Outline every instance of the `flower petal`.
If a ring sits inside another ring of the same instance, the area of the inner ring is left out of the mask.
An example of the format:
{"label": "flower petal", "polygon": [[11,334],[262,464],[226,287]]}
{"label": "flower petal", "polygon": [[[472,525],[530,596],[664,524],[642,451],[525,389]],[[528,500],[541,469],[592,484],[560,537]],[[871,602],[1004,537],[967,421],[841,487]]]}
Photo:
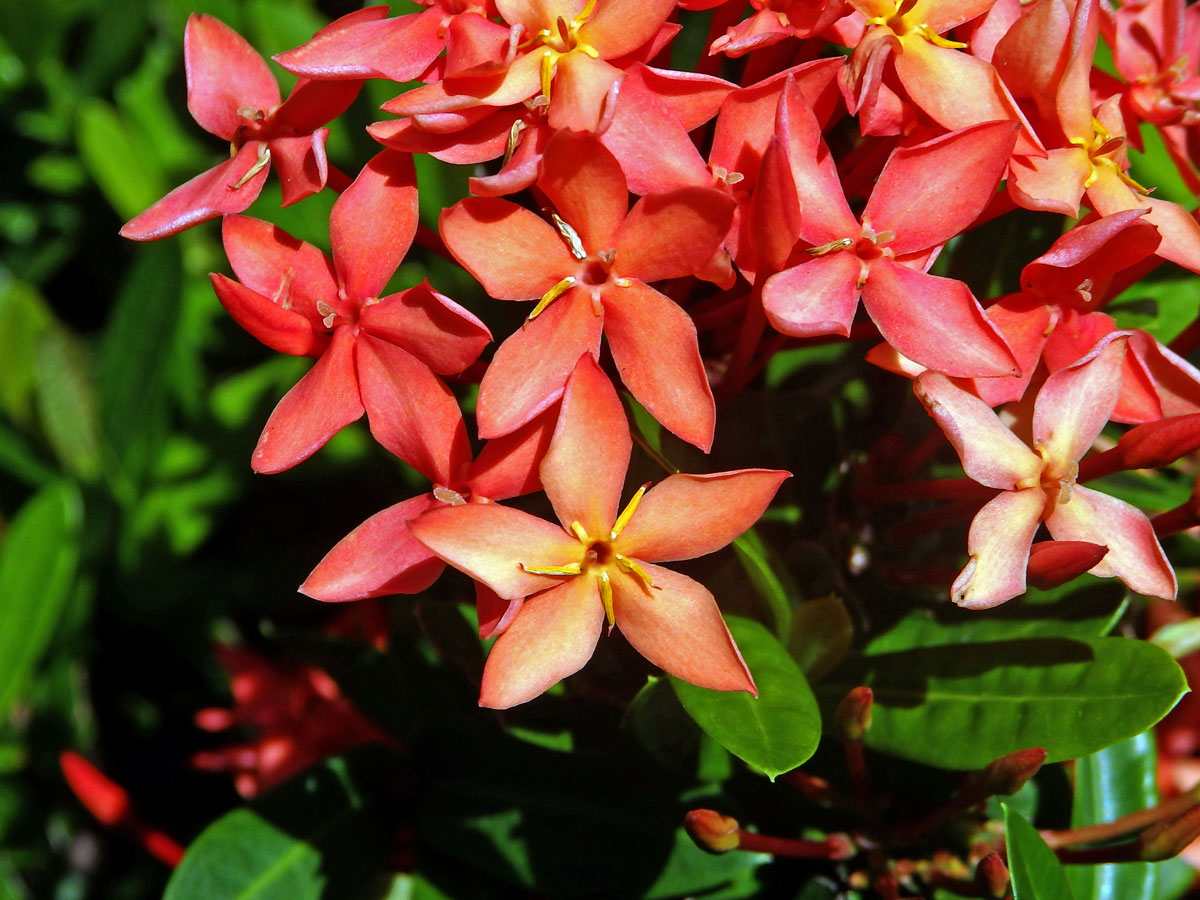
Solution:
{"label": "flower petal", "polygon": [[1056,371],[1047,378],[1035,402],[1032,431],[1034,444],[1047,462],[1048,474],[1055,478],[1064,476],[1088,450],[1109,418],[1120,394],[1122,367],[1126,352],[1127,332],[1111,332],[1100,339],[1088,354],[1073,365]]}
{"label": "flower petal", "polygon": [[653,582],[653,589],[632,574],[620,573],[612,579],[614,615],[617,626],[632,646],[648,660],[668,673],[696,685],[716,690],[742,690],[758,696],[753,679],[723,619],[713,596],[705,587],[684,575],[644,562],[642,566]]}
{"label": "flower petal", "polygon": [[1031,543],[1039,525],[1046,502],[1046,494],[1039,486],[1023,490],[1003,491],[981,508],[972,521],[968,537],[968,549],[971,559],[951,587],[951,599],[960,606],[971,609],[987,609],[1022,594],[1026,588],[1026,575]]}
{"label": "flower petal", "polygon": [[780,470],[746,469],[705,475],[674,474],[651,488],[643,497],[634,515],[617,540],[615,547],[616,552],[655,562],[689,559],[715,552],[730,543],[758,520],[790,473]]}
{"label": "flower petal", "polygon": [[325,142],[329,133],[328,128],[319,128],[312,132],[296,136],[273,138],[269,144],[272,162],[280,182],[282,206],[289,206],[322,190],[328,178],[328,163],[325,151]]}
{"label": "flower petal", "polygon": [[968,477],[986,486],[1011,491],[1022,483],[1037,483],[1043,468],[1043,461],[1013,433],[982,400],[959,387],[941,373],[925,372],[914,381],[914,391],[951,442],[959,456]]}
{"label": "flower petal", "polygon": [[318,600],[329,602],[347,601],[393,594],[417,593],[429,587],[444,569],[444,563],[412,536],[407,524],[427,511],[441,506],[430,494],[423,494],[391,506],[368,518],[334,546],[314,569],[299,589],[301,593]]}
{"label": "flower petal", "polygon": [[124,225],[119,232],[122,236],[132,240],[145,241],[161,239],[221,215],[242,212],[256,200],[268,175],[269,167],[265,166],[246,179],[259,160],[259,150],[265,146],[258,142],[248,142],[232,157],[181,185]]}
{"label": "flower petal", "polygon": [[556,300],[536,318],[527,322],[499,346],[481,381],[477,407],[478,430],[481,437],[493,438],[509,433],[527,422],[558,400],[579,358],[585,351],[598,358],[603,318],[595,314],[590,298],[581,289],[572,289]]}
{"label": "flower petal", "polygon": [[284,309],[303,316],[316,328],[323,328],[322,321],[325,314],[318,310],[317,302],[322,301],[334,308],[338,307],[337,286],[331,262],[318,248],[296,238],[269,222],[245,216],[229,215],[222,220],[222,239],[225,252],[235,273],[242,284]]}
{"label": "flower petal", "polygon": [[239,109],[250,108],[266,114],[280,103],[279,88],[265,61],[243,37],[215,17],[203,14],[192,14],[188,19],[184,39],[185,67],[188,93],[187,106],[194,119],[207,131],[226,140],[232,140],[239,127],[247,124],[247,120],[237,114]]}
{"label": "flower petal", "polygon": [[491,334],[479,319],[453,301],[432,289],[427,280],[419,285],[388,297],[363,309],[359,320],[363,328],[372,335],[401,347],[419,359],[440,375],[457,374],[475,362],[483,348],[491,339]]}
{"label": "flower petal", "polygon": [[487,442],[469,469],[466,482],[474,496],[495,500],[502,500],[532,492],[540,489],[539,465],[549,445],[557,419],[557,408],[551,407],[511,433]]}
{"label": "flower petal", "polygon": [[377,296],[392,275],[409,248],[416,231],[418,209],[416,176],[411,156],[390,150],[384,150],[371,159],[334,204],[330,217],[330,236],[335,270],[351,301]]}
{"label": "flower petal", "polygon": [[382,446],[437,484],[451,483],[470,460],[470,448],[460,409],[454,395],[428,367],[398,346],[360,333],[357,340],[356,358],[361,396],[370,424],[371,433]]}
{"label": "flower petal", "polygon": [[517,613],[511,624],[497,640],[486,660],[481,684],[480,707],[506,709],[533,699],[564,678],[580,670],[592,656],[602,629],[604,613],[594,577],[576,576],[560,586],[528,598]]}
{"label": "flower petal", "polygon": [[1118,577],[1132,590],[1140,594],[1174,600],[1177,590],[1175,575],[1161,548],[1150,522],[1144,513],[1125,502],[1079,485],[1070,487],[1069,500],[1056,502],[1046,519],[1047,528],[1056,540],[1084,541],[1108,546],[1108,554],[1089,572],[1100,577]]}
{"label": "flower petal", "polygon": [[632,442],[623,406],[610,382],[590,354],[585,353],[579,359],[566,385],[558,420],[549,448],[540,466],[540,476],[544,489],[564,527],[569,528],[578,521],[593,539],[604,539],[616,520],[626,473],[631,456]]}
{"label": "flower petal", "polygon": [[854,253],[834,252],[813,258],[772,275],[763,285],[763,307],[773,327],[785,334],[802,337],[836,334],[848,336],[861,292],[857,285],[862,269],[861,261]]}
{"label": "flower petal", "polygon": [[628,212],[629,195],[625,177],[615,157],[593,134],[583,132],[557,131],[546,147],[538,186],[544,191],[560,217],[577,232],[586,251],[592,255],[614,247],[614,234]]}
{"label": "flower petal", "polygon": [[280,400],[268,420],[252,456],[252,467],[255,472],[271,474],[288,469],[312,455],[341,429],[363,415],[354,364],[354,335],[349,327],[336,328],[330,345],[310,371]]}
{"label": "flower petal", "polygon": [[219,301],[234,320],[250,334],[277,352],[300,356],[318,356],[329,344],[328,336],[315,330],[311,322],[297,312],[283,308],[247,287],[219,274],[211,273],[210,278]]}
{"label": "flower petal", "polygon": [[693,275],[705,266],[722,243],[732,221],[734,203],[730,197],[716,189],[701,187],[685,187],[664,193],[647,195],[636,203],[615,235],[616,256],[613,269],[621,275],[649,283],[663,279]]}
{"label": "flower petal", "polygon": [[516,599],[559,585],[563,577],[528,573],[520,564],[536,567],[557,567],[582,560],[584,549],[578,540],[558,526],[520,511],[495,504],[469,504],[432,510],[409,525],[412,534],[446,562],[486,585],[504,599]]}
{"label": "flower petal", "polygon": [[500,199],[471,197],[441,212],[439,223],[441,236],[457,261],[479,281],[490,296],[503,300],[522,300],[540,297],[575,270],[577,264],[564,242],[550,225],[533,213],[509,201]]}
{"label": "flower petal", "polygon": [[[417,79],[446,45],[441,26],[444,10],[438,7],[393,18],[357,22],[350,27],[323,29],[304,45],[273,57],[287,71],[309,78],[345,79],[384,78],[398,83]],[[375,7],[380,10],[386,14],[386,7]]]}

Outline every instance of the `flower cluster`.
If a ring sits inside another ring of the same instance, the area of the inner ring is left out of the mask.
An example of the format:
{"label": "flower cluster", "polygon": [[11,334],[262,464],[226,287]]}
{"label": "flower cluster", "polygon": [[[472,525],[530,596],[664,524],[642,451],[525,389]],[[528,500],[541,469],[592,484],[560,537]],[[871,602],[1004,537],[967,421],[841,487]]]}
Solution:
{"label": "flower cluster", "polygon": [[[704,687],[755,692],[755,682],[706,587],[659,564],[712,553],[734,540],[765,512],[788,473],[770,469],[679,475],[625,492],[633,439],[618,384],[670,433],[707,453],[722,422],[720,406],[746,389],[780,348],[841,339],[871,342],[868,360],[913,382],[916,393],[984,492],[947,495],[988,499],[970,526],[967,564],[950,589],[954,602],[988,608],[1023,593],[1037,529],[1047,526],[1056,576],[1115,575],[1139,593],[1173,599],[1176,580],[1146,513],[1078,482],[1145,461],[1124,451],[1089,469],[1088,453],[1109,421],[1145,427],[1200,411],[1200,371],[1145,332],[1119,329],[1103,306],[1159,263],[1200,271],[1200,223],[1181,205],[1151,196],[1129,164],[1143,124],[1157,128],[1186,185],[1200,188],[1200,7],[1177,0],[1136,0],[1114,9],[1095,0],[756,0],[743,20],[744,3],[693,0],[422,0],[425,10],[392,18],[378,6],[344,16],[275,61],[300,79],[284,101],[266,64],[241,36],[210,16],[192,16],[184,38],[189,110],[204,129],[231,143],[231,158],[176,189],[123,228],[133,240],[159,239],[218,215],[232,275],[211,276],[218,299],[234,320],[271,349],[316,360],[270,415],[251,459],[256,472],[278,473],[303,461],[364,413],[375,440],[430,481],[429,491],[376,513],[328,552],[301,587],[317,600],[340,601],[425,590],[448,564],[476,579],[480,634],[498,637],[483,674],[481,704],[504,708],[529,700],[586,664],[606,623],[665,672]],[[496,340],[480,318],[427,283],[388,293],[387,286],[419,233],[415,153],[472,168],[471,195],[440,212],[437,234],[422,238],[470,273],[492,299],[529,303],[522,326]],[[1062,236],[1021,271],[1018,291],[980,300],[964,281],[931,272],[947,244],[980,225],[1023,210],[1061,226]],[[366,78],[407,84],[368,131],[383,148],[350,179],[326,158],[326,126],[350,105]],[[245,212],[275,169],[286,205],[326,189],[340,192],[329,219],[330,255]],[[667,68],[681,20],[708,9],[713,27],[696,72]],[[502,503],[540,489],[554,509],[555,525]],[[480,384],[469,417],[445,379]],[[1162,438],[1155,464],[1171,462],[1191,446]],[[1099,35],[1112,47],[1113,73],[1095,65]]]}

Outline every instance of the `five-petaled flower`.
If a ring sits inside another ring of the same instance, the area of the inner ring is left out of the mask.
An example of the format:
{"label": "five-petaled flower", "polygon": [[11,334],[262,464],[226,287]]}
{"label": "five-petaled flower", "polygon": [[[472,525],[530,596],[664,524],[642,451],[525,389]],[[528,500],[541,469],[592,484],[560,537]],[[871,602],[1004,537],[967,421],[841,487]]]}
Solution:
{"label": "five-petaled flower", "polygon": [[789,473],[776,470],[751,469],[707,475],[672,475],[648,492],[644,485],[618,514],[619,502],[632,447],[627,421],[617,393],[588,353],[578,360],[563,398],[559,421],[540,470],[542,482],[562,527],[497,504],[469,504],[432,511],[410,525],[413,534],[447,562],[474,577],[506,599],[527,598],[489,654],[483,676],[480,705],[504,709],[531,699],[582,667],[592,655],[606,617],[643,656],[672,675],[710,689],[756,691],[754,683],[709,591],[690,578],[653,563],[704,556],[726,545],[757,520]]}

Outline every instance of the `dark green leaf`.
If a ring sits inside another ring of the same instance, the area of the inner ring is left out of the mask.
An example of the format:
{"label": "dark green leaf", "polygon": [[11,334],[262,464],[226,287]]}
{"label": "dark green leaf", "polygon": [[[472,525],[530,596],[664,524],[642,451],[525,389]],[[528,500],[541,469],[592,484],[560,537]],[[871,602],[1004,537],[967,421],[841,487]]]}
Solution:
{"label": "dark green leaf", "polygon": [[861,658],[844,667],[832,681],[820,686],[824,701],[830,710],[851,687],[865,683],[874,689],[873,723],[865,741],[876,750],[938,767],[967,770],[980,769],[1002,754],[1031,747],[1046,748],[1050,762],[1081,757],[1145,730],[1167,713],[1187,688],[1183,672],[1168,653],[1149,643],[1132,639],[1103,637],[1087,639],[1043,639],[936,646]]}
{"label": "dark green leaf", "polygon": [[786,576],[786,568],[776,559],[769,546],[763,542],[753,526],[736,539],[732,545],[746,573],[759,596],[764,600],[774,621],[774,629],[777,636],[783,639],[789,635],[791,628],[791,610],[793,605],[799,601],[799,592]]}
{"label": "dark green leaf", "polygon": [[801,670],[781,644],[760,623],[737,617],[727,617],[728,625],[756,682],[759,692],[757,699],[744,692],[723,692],[704,689],[673,678],[671,682],[684,708],[703,729],[732,753],[773,778],[804,763],[815,751],[820,737],[821,723],[815,699]]}
{"label": "dark green leaf", "polygon": [[831,595],[803,602],[793,611],[788,645],[789,650],[808,678],[815,679],[825,675],[839,664],[850,649],[854,636],[854,626],[848,610],[840,597]]}
{"label": "dark green leaf", "polygon": [[25,504],[15,518],[0,548],[0,673],[0,716],[4,715],[14,699],[22,689],[51,636],[64,604],[70,595],[78,562],[82,512],[82,503],[76,487],[64,481],[46,487]]}
{"label": "dark green leaf", "polygon": [[868,643],[863,652],[870,655],[937,645],[1056,637],[1071,638],[1101,637],[1110,630],[1125,608],[1123,587],[1111,580],[1092,579],[1092,584],[1081,589],[1078,583],[1049,592],[1030,591],[1021,598],[988,610],[968,610],[948,604],[929,609],[912,609]]}
{"label": "dark green leaf", "polygon": [[1008,861],[1012,882],[1014,900],[1074,900],[1064,867],[1033,826],[1018,813],[1006,806],[1005,811],[1006,840]]}
{"label": "dark green leaf", "polygon": [[46,438],[65,469],[86,482],[99,477],[102,467],[94,384],[86,356],[75,338],[62,329],[52,329],[43,334],[37,345],[36,360],[36,376],[38,409]]}
{"label": "dark green leaf", "polygon": [[45,301],[33,286],[24,282],[12,280],[0,287],[0,358],[5,362],[0,368],[0,405],[16,423],[24,427],[31,423],[35,379],[35,363],[37,343],[40,337],[54,322],[54,318]]}

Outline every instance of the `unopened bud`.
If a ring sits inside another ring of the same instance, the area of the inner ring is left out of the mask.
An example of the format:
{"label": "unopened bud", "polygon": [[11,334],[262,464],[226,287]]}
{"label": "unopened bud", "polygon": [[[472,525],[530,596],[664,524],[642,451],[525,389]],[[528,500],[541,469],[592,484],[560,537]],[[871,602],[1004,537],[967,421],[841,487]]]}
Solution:
{"label": "unopened bud", "polygon": [[1007,896],[1010,878],[1008,870],[998,853],[991,852],[980,860],[976,868],[974,879],[976,885],[986,896],[995,900],[1002,900]]}
{"label": "unopened bud", "polygon": [[696,809],[688,812],[685,817],[684,828],[699,848],[713,854],[721,854],[738,848],[740,844],[740,826],[737,820],[708,809]]}
{"label": "unopened bud", "polygon": [[856,741],[861,740],[870,727],[873,701],[873,692],[870,687],[860,686],[849,691],[841,701],[836,710],[835,719],[839,733],[844,741]]}
{"label": "unopened bud", "polygon": [[992,761],[981,774],[980,783],[986,796],[1006,796],[1014,794],[1040,769],[1047,755],[1047,750],[1040,748],[1030,748],[1004,755]]}
{"label": "unopened bud", "polygon": [[1161,861],[1175,857],[1200,836],[1200,805],[1195,805],[1178,817],[1155,825],[1142,832],[1137,839],[1141,860],[1152,862]]}
{"label": "unopened bud", "polygon": [[60,756],[60,767],[69,786],[80,801],[97,820],[108,827],[125,821],[130,814],[130,803],[126,791],[110,779],[88,760],[73,751],[65,751]]}
{"label": "unopened bud", "polygon": [[1154,468],[1167,465],[1200,448],[1200,413],[1162,419],[1135,427],[1120,438],[1117,446],[1125,468]]}
{"label": "unopened bud", "polygon": [[1063,584],[1088,571],[1101,561],[1108,551],[1107,546],[1081,541],[1041,541],[1031,546],[1027,572],[1028,581],[1035,587],[1042,590],[1048,590]]}

